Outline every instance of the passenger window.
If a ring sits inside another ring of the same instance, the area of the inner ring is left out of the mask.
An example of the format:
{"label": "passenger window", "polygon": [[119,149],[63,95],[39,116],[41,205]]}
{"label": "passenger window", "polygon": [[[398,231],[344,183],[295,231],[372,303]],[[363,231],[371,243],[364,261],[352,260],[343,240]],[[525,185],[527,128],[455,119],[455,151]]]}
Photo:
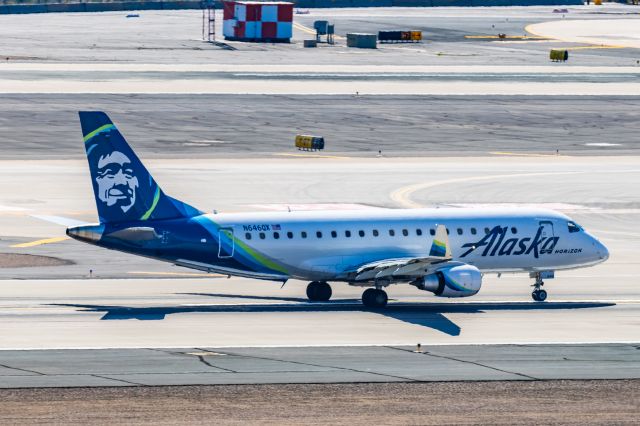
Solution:
{"label": "passenger window", "polygon": [[517,228],[515,227],[511,227],[511,230],[512,234],[516,234],[517,232]]}
{"label": "passenger window", "polygon": [[393,237],[394,235],[395,237],[395,231],[391,229],[389,231],[389,235]]}
{"label": "passenger window", "polygon": [[365,235],[365,232],[362,230],[359,231],[359,236],[362,237],[366,236]]}
{"label": "passenger window", "polygon": [[378,237],[379,235],[379,234],[378,230],[375,230],[375,228],[372,232],[374,237]]}
{"label": "passenger window", "polygon": [[458,235],[462,235],[463,234],[463,230],[461,228],[457,228],[457,233]]}
{"label": "passenger window", "polygon": [[350,238],[351,236],[351,231],[347,230],[345,232],[345,237]]}
{"label": "passenger window", "polygon": [[435,231],[434,229],[430,229],[430,231],[429,231],[431,236],[434,236],[435,235]]}
{"label": "passenger window", "polygon": [[317,231],[316,234],[317,238],[322,238],[322,233],[321,231]]}
{"label": "passenger window", "polygon": [[578,232],[582,229],[577,223],[570,221],[567,223],[569,232],[572,233]]}
{"label": "passenger window", "polygon": [[259,233],[259,238],[261,239],[265,239],[265,233],[261,233],[263,232]]}
{"label": "passenger window", "polygon": [[279,233],[278,232],[274,232],[273,234],[273,238],[275,239],[279,239],[280,237]]}
{"label": "passenger window", "polygon": [[474,229],[472,226],[471,230],[470,230],[472,235],[476,235],[477,231],[475,227]]}
{"label": "passenger window", "polygon": [[251,233],[247,233],[246,232],[245,237],[247,240],[251,240],[252,236]]}
{"label": "passenger window", "polygon": [[331,231],[331,234],[332,238],[336,238],[337,236],[337,232],[335,231]]}
{"label": "passenger window", "polygon": [[290,239],[294,238],[293,237],[293,233],[291,232],[287,232],[287,237]]}
{"label": "passenger window", "polygon": [[422,234],[422,230],[420,229],[416,229],[416,234],[417,236],[421,236]]}
{"label": "passenger window", "polygon": [[403,236],[408,236],[408,231],[407,229],[403,229],[402,232]]}
{"label": "passenger window", "polygon": [[302,231],[301,234],[301,238],[306,239],[307,237],[307,233],[304,231]]}
{"label": "passenger window", "polygon": [[451,234],[450,233],[450,231],[448,227],[446,230],[447,235]]}

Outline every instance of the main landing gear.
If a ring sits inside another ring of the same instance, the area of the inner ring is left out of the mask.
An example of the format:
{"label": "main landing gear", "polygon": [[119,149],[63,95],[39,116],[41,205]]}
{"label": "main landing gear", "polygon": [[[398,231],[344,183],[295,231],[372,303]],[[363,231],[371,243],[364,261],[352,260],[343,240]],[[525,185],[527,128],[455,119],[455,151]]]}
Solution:
{"label": "main landing gear", "polygon": [[535,282],[533,286],[534,287],[534,291],[532,293],[532,297],[534,301],[541,302],[545,301],[547,298],[547,292],[541,288],[544,284],[544,283],[541,276],[539,272],[535,276],[536,281]]}
{"label": "main landing gear", "polygon": [[326,282],[315,281],[308,284],[306,292],[309,300],[312,301],[327,301],[331,298],[332,292],[331,286]]}
{"label": "main landing gear", "polygon": [[363,292],[362,301],[365,307],[372,308],[383,308],[387,305],[388,299],[387,293],[384,290],[375,288],[369,288]]}

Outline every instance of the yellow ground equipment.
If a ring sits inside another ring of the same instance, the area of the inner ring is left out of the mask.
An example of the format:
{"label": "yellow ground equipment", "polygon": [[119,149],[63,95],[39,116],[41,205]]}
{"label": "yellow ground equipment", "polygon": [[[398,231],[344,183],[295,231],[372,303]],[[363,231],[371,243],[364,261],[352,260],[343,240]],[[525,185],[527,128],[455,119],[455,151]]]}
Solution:
{"label": "yellow ground equipment", "polygon": [[325,143],[323,137],[314,136],[306,135],[297,135],[295,139],[295,146],[300,150],[312,151],[324,149]]}
{"label": "yellow ground equipment", "polygon": [[550,59],[555,62],[562,62],[567,61],[569,56],[567,50],[553,49],[550,52]]}

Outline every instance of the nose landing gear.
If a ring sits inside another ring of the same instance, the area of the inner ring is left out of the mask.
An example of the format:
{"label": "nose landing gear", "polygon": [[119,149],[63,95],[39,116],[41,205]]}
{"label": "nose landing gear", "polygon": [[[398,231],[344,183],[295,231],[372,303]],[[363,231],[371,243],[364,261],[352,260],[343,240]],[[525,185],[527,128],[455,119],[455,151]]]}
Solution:
{"label": "nose landing gear", "polygon": [[535,282],[533,286],[534,287],[534,291],[532,293],[532,299],[537,302],[542,302],[546,300],[547,298],[547,292],[541,288],[544,284],[543,280],[542,282],[542,277],[540,273],[536,273],[535,276],[536,281]]}
{"label": "nose landing gear", "polygon": [[310,301],[327,301],[331,298],[332,294],[332,290],[330,285],[326,282],[315,281],[308,284],[306,292],[307,296]]}

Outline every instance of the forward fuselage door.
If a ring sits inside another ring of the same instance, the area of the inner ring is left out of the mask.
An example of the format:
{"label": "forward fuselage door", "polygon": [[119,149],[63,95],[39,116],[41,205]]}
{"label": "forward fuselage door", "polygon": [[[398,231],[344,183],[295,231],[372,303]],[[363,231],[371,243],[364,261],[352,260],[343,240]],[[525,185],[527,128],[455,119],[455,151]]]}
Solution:
{"label": "forward fuselage door", "polygon": [[233,257],[234,253],[235,244],[234,239],[234,233],[233,228],[220,228],[218,237],[219,243],[218,258],[229,258]]}

